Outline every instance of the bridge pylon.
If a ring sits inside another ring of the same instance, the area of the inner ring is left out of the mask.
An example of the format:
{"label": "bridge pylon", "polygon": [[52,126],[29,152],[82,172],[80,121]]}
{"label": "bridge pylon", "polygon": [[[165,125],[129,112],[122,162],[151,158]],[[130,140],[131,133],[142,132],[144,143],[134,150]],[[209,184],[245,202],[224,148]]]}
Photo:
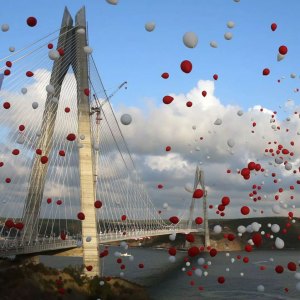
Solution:
{"label": "bridge pylon", "polygon": [[[202,171],[198,165],[195,172],[194,187],[193,191],[194,191],[200,186],[203,191],[204,191],[203,202],[203,206],[204,232],[205,234],[204,239],[205,247],[209,247],[210,245],[209,225],[208,223],[207,202],[207,190],[205,189],[204,178],[204,174],[203,169]],[[195,198],[192,198],[192,201],[190,207],[189,213],[188,228],[191,229],[192,227],[193,218],[195,205]],[[188,247],[188,242],[186,242],[186,247]]]}
{"label": "bridge pylon", "polygon": [[[87,45],[87,32],[85,10],[83,6],[77,13],[75,19],[75,27],[73,24],[73,20],[67,8],[65,8],[60,31],[57,48],[65,50],[64,56],[60,59],[54,61],[50,81],[55,90],[54,94],[48,93],[45,105],[40,136],[38,146],[42,151],[44,156],[48,156],[52,148],[55,123],[59,101],[55,103],[51,100],[54,96],[59,100],[63,81],[71,65],[75,75],[77,86],[78,128],[78,134],[86,136],[81,142],[83,147],[78,147],[79,155],[80,191],[81,210],[85,213],[85,220],[82,221],[83,265],[92,267],[92,271],[86,271],[86,275],[93,276],[100,274],[100,261],[98,251],[99,239],[97,231],[97,219],[94,204],[96,196],[96,192],[94,180],[94,164],[93,145],[91,135],[89,88],[89,72],[88,57],[83,48]],[[38,223],[48,167],[48,163],[41,165],[40,157],[36,156],[33,161],[29,182],[29,185],[22,216],[24,227],[22,238],[24,243],[33,241],[38,238]],[[86,237],[90,237],[92,241],[86,242]]]}

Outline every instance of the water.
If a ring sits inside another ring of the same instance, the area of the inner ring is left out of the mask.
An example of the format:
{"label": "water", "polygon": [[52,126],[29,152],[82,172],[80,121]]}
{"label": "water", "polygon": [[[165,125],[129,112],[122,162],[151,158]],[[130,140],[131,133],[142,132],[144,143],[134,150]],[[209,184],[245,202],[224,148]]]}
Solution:
{"label": "water", "polygon": [[[246,252],[231,252],[229,257],[224,253],[220,253],[215,257],[211,258],[208,254],[204,254],[206,261],[211,261],[211,265],[207,268],[208,275],[200,277],[195,276],[187,277],[187,272],[193,266],[199,267],[196,259],[191,260],[191,267],[187,267],[183,261],[186,253],[178,252],[176,256],[177,260],[174,264],[168,261],[168,254],[166,250],[160,250],[148,248],[132,248],[125,250],[118,247],[110,247],[110,255],[102,260],[104,263],[104,275],[119,276],[120,272],[120,264],[116,263],[115,251],[131,253],[134,257],[134,260],[130,262],[129,257],[121,257],[126,266],[124,278],[144,285],[147,287],[149,294],[153,300],[211,299],[288,299],[300,299],[300,291],[296,290],[295,286],[298,281],[294,277],[295,272],[289,271],[286,267],[287,263],[291,261],[297,263],[300,258],[299,252],[295,251],[259,251],[246,253],[250,260],[246,265],[242,260],[235,260],[234,264],[230,261],[238,255],[245,256]],[[69,265],[78,265],[82,264],[82,258],[64,257],[41,256],[41,262],[48,266],[59,268]],[[274,270],[275,266],[280,264],[286,268],[282,274],[277,274]],[[217,281],[218,276],[225,276],[225,284],[219,284]],[[257,285],[262,285],[266,288],[264,292],[257,292]],[[139,263],[143,263],[146,266],[142,269],[138,268]],[[261,271],[259,266],[266,266],[265,270]],[[185,273],[181,269],[182,267],[186,267]],[[194,287],[189,283],[194,280]],[[239,274],[244,272],[244,277]],[[283,289],[288,288],[288,293]],[[198,289],[203,286],[203,290]],[[230,271],[226,271],[228,267]]]}

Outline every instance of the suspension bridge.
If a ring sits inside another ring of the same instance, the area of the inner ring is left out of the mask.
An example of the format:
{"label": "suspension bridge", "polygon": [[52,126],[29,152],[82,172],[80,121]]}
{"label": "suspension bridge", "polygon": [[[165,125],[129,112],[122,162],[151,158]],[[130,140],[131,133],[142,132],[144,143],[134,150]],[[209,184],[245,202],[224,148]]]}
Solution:
{"label": "suspension bridge", "polygon": [[[112,96],[107,96],[89,47],[86,23],[85,7],[78,11],[74,22],[67,8],[65,9],[60,29],[15,52],[0,60],[5,66],[0,69],[4,76],[0,93],[1,108],[0,121],[1,146],[0,151],[0,188],[1,192],[0,217],[0,257],[36,255],[83,247],[83,261],[88,270],[87,275],[92,276],[99,274],[99,245],[111,242],[177,233],[199,232],[205,235],[205,244],[209,246],[209,236],[206,203],[206,194],[202,171],[197,167],[194,186],[194,190],[200,186],[205,191],[203,200],[204,212],[204,226],[197,225],[192,220],[195,207],[195,198],[191,202],[188,221],[181,220],[176,224],[170,224],[163,219],[154,206],[140,179],[139,175],[109,100]],[[118,89],[124,88],[124,82]]]}

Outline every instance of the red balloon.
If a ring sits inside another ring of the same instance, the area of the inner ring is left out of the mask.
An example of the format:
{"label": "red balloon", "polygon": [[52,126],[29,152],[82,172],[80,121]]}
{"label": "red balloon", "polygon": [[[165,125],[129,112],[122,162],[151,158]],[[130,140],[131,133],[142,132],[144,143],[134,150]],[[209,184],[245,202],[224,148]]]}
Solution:
{"label": "red balloon", "polygon": [[189,101],[185,103],[187,104],[185,105],[188,107],[190,107],[194,104],[190,101]]}
{"label": "red balloon", "polygon": [[185,73],[190,73],[192,70],[192,63],[188,60],[184,60],[183,62],[182,60],[181,66],[181,70]]}
{"label": "red balloon", "polygon": [[250,211],[249,207],[245,206],[244,205],[241,209],[241,212],[243,215],[247,215],[251,212]]}
{"label": "red balloon", "polygon": [[92,271],[93,267],[94,266],[88,265],[90,266],[86,266],[87,271]]}
{"label": "red balloon", "polygon": [[60,48],[56,51],[58,51],[60,56],[64,56],[65,53],[63,48]]}
{"label": "red balloon", "polygon": [[198,225],[202,224],[203,223],[203,219],[200,217],[198,217],[195,219],[195,223]]}
{"label": "red balloon", "polygon": [[202,96],[205,97],[206,97],[207,93],[206,91],[202,91]]}
{"label": "red balloon", "polygon": [[67,140],[70,141],[74,141],[76,139],[76,135],[72,133],[70,133],[69,135],[68,133]]}
{"label": "red balloon", "polygon": [[20,222],[19,222],[15,224],[15,228],[19,230],[22,230],[24,228],[24,224]]}
{"label": "red balloon", "polygon": [[127,219],[126,215],[122,215],[121,218],[122,221],[125,221]]}
{"label": "red balloon", "polygon": [[193,234],[190,233],[186,235],[186,241],[191,242],[189,243],[193,243],[195,240],[195,238]]}
{"label": "red balloon", "polygon": [[48,49],[53,49],[53,44],[51,43],[48,44]]}
{"label": "red balloon", "polygon": [[216,256],[218,252],[217,251],[215,248],[212,248],[209,253],[210,253],[211,258],[212,257]]}
{"label": "red balloon", "polygon": [[233,241],[235,239],[235,235],[230,233],[231,234],[228,234],[227,238],[229,241]]}
{"label": "red balloon", "polygon": [[66,233],[62,231],[60,234],[61,239],[64,240],[66,239]]}
{"label": "red balloon", "polygon": [[14,149],[12,152],[13,155],[19,155],[20,151],[18,149]]}
{"label": "red balloon", "polygon": [[11,73],[11,71],[7,69],[4,71],[4,75],[7,76],[9,76]]}
{"label": "red balloon", "polygon": [[277,29],[277,24],[276,23],[272,23],[271,26],[271,30],[274,31]]}
{"label": "red balloon", "polygon": [[85,219],[85,216],[83,212],[79,212],[77,215],[77,218],[82,221],[83,220]]}
{"label": "red balloon", "polygon": [[19,128],[20,131],[24,131],[25,130],[25,126],[24,125],[20,125]]}
{"label": "red balloon", "polygon": [[173,103],[171,102],[175,99],[171,96],[164,96],[163,98],[163,102],[164,104],[168,104]]}
{"label": "red balloon", "polygon": [[94,203],[94,207],[98,209],[102,207],[102,202],[100,200],[96,200]]}
{"label": "red balloon", "polygon": [[270,74],[270,70],[267,68],[263,69],[262,75],[263,74],[265,76],[269,75]]}
{"label": "red balloon", "polygon": [[66,113],[69,113],[70,112],[70,108],[68,107],[66,107],[65,110]]}
{"label": "red balloon", "polygon": [[6,183],[10,183],[11,181],[11,179],[10,178],[6,178],[5,181]]}
{"label": "red balloon", "polygon": [[4,102],[3,105],[4,109],[9,109],[10,107],[10,103],[8,102]]}
{"label": "red balloon", "polygon": [[288,48],[284,45],[283,45],[278,48],[280,49],[278,49],[280,54],[283,55],[287,54],[288,50]]}
{"label": "red balloon", "polygon": [[250,174],[250,169],[248,168],[244,168],[241,170],[241,174],[243,177],[251,175]]}
{"label": "red balloon", "polygon": [[9,229],[15,226],[14,222],[12,221],[14,220],[9,219],[5,221],[5,227],[9,228]]}
{"label": "red balloon", "polygon": [[253,163],[252,161],[248,163],[248,169],[250,170],[254,170],[256,165],[254,161]]}
{"label": "red balloon", "polygon": [[175,256],[177,251],[176,252],[176,248],[172,247],[171,248],[170,247],[168,251],[169,255],[174,256]]}
{"label": "red balloon", "polygon": [[42,164],[46,164],[48,161],[48,157],[46,156],[42,156],[40,160]]}
{"label": "red balloon", "polygon": [[171,147],[169,146],[167,146],[166,149],[167,153],[169,151],[171,151]]}
{"label": "red balloon", "polygon": [[281,265],[277,265],[275,268],[275,271],[280,274],[283,273],[284,269]]}
{"label": "red balloon", "polygon": [[256,171],[260,171],[261,169],[261,165],[259,164],[255,164],[255,169]]}
{"label": "red balloon", "polygon": [[144,268],[144,264],[142,263],[141,262],[138,266],[140,267],[138,268],[142,268],[140,269]]}
{"label": "red balloon", "polygon": [[289,262],[287,266],[290,271],[296,271],[297,267],[297,265],[293,262]]}
{"label": "red balloon", "polygon": [[37,155],[41,155],[42,154],[42,150],[40,149],[36,149],[36,153]]}
{"label": "red balloon", "polygon": [[34,73],[30,71],[27,71],[26,74],[27,77],[31,77],[34,76]]}
{"label": "red balloon", "polygon": [[89,96],[90,92],[91,91],[87,88],[84,89],[84,94],[87,96]]}
{"label": "red balloon", "polygon": [[196,189],[193,194],[193,198],[199,199],[203,197],[204,195],[204,191],[201,189]]}
{"label": "red balloon", "polygon": [[173,216],[169,218],[169,221],[173,224],[177,224],[179,222],[179,218],[177,216]]}
{"label": "red balloon", "polygon": [[221,201],[222,203],[222,205],[227,206],[230,202],[230,198],[226,196],[224,196]]}
{"label": "red balloon", "polygon": [[218,75],[216,74],[214,74],[213,77],[214,80],[218,80]]}
{"label": "red balloon", "polygon": [[12,67],[12,62],[10,61],[6,61],[6,66],[10,68]]}
{"label": "red balloon", "polygon": [[162,184],[158,184],[157,188],[160,189],[164,188],[163,187],[163,185]]}
{"label": "red balloon", "polygon": [[64,158],[65,154],[65,151],[64,150],[60,150],[59,152],[59,156],[63,156]]}
{"label": "red balloon", "polygon": [[164,73],[160,76],[164,79],[168,79],[169,78],[169,74],[165,72],[166,73]]}
{"label": "red balloon", "polygon": [[61,205],[62,204],[62,200],[57,200],[56,203],[57,205]]}
{"label": "red balloon", "polygon": [[47,202],[49,205],[52,201],[52,199],[50,198],[49,199],[48,197]]}
{"label": "red balloon", "polygon": [[218,282],[219,284],[223,284],[225,281],[225,280],[224,276],[220,276],[219,278],[218,276]]}
{"label": "red balloon", "polygon": [[27,20],[27,25],[31,27],[32,27],[36,26],[37,22],[37,19],[35,17],[31,16],[32,17],[28,17]]}
{"label": "red balloon", "polygon": [[195,246],[191,247],[188,249],[188,255],[191,257],[193,257],[199,254],[200,252],[199,248]]}
{"label": "red balloon", "polygon": [[258,247],[262,244],[262,237],[260,233],[254,233],[252,236],[252,240],[254,244]]}

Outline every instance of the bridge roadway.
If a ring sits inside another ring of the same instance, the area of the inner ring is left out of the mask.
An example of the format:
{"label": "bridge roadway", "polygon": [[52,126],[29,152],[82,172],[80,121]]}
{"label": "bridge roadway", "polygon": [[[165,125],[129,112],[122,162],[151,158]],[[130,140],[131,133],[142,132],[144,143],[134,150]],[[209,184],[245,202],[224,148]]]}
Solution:
{"label": "bridge roadway", "polygon": [[[49,251],[68,250],[73,248],[82,247],[82,240],[78,239],[70,238],[63,240],[59,238],[52,238],[41,238],[34,241],[29,242],[23,241],[17,238],[11,239],[0,239],[0,258],[17,255],[40,253],[44,253]],[[204,229],[193,229],[173,228],[171,227],[167,229],[157,230],[147,230],[133,231],[127,232],[125,236],[123,232],[119,232],[103,233],[99,234],[99,238],[100,244],[104,244],[112,242],[134,239],[138,239],[148,237],[164,235],[167,235],[175,233],[181,233],[186,234],[191,232],[195,232],[204,233]]]}

